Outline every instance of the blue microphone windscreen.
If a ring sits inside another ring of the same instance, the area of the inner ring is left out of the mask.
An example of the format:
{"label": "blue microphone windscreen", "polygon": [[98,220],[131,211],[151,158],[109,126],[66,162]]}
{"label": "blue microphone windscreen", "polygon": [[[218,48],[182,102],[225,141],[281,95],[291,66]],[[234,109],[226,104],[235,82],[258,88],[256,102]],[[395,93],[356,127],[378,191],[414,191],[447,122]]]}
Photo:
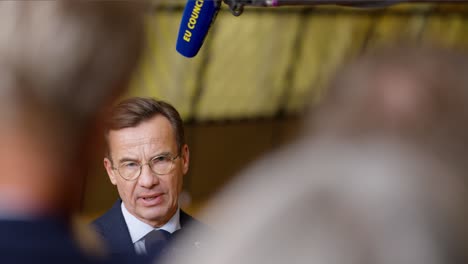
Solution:
{"label": "blue microphone windscreen", "polygon": [[205,38],[220,8],[220,4],[218,0],[188,0],[182,17],[177,41],[176,50],[185,57],[194,57],[198,52],[203,44]]}

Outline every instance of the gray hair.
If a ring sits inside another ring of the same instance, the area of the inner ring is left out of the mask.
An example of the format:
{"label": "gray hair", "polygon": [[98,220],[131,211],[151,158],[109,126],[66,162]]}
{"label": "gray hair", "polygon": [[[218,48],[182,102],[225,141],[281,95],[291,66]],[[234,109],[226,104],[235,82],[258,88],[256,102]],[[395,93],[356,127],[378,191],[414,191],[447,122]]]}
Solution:
{"label": "gray hair", "polygon": [[102,104],[118,94],[126,84],[139,57],[143,41],[141,5],[128,1],[111,2],[99,1],[1,1],[0,5],[0,114],[0,123],[8,125],[8,121],[22,120],[17,115],[41,114],[45,117],[54,116],[54,120],[63,125],[80,126],[96,114]]}

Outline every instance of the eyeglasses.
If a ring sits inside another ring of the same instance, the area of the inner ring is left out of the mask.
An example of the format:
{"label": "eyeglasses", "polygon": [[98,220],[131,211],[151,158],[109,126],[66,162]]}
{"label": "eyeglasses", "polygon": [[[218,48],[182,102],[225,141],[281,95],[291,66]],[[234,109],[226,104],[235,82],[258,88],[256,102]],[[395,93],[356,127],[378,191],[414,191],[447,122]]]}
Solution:
{"label": "eyeglasses", "polygon": [[158,175],[162,175],[170,173],[174,167],[174,161],[181,156],[179,155],[172,158],[168,155],[160,155],[162,156],[157,156],[153,158],[148,162],[143,164],[133,161],[127,161],[120,164],[118,168],[112,167],[113,170],[117,170],[122,178],[129,181],[137,179],[140,176],[143,166],[148,165],[153,173]]}

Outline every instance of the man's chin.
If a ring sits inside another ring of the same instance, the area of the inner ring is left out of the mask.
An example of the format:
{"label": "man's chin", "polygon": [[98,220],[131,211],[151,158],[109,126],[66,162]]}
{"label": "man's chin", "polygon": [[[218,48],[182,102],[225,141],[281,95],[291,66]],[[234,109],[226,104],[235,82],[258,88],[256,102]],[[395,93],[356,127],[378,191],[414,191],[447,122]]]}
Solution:
{"label": "man's chin", "polygon": [[139,215],[141,216],[139,217],[145,220],[145,222],[151,222],[151,223],[163,221],[161,220],[165,218],[164,210],[162,212],[160,208],[156,209],[150,209],[146,208],[142,210],[141,210]]}

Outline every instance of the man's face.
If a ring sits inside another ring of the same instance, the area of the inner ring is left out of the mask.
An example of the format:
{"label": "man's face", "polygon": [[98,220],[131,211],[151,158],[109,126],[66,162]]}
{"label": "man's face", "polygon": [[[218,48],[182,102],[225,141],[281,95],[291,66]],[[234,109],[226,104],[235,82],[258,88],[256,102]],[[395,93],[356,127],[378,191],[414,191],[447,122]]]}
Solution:
{"label": "man's face", "polygon": [[111,168],[118,168],[123,162],[135,162],[141,164],[145,164],[155,157],[162,155],[168,155],[175,158],[179,153],[173,128],[167,118],[161,115],[158,115],[146,121],[145,121],[134,127],[110,131],[108,139],[111,158],[113,163],[107,158],[104,159],[104,164],[112,184],[116,185],[120,196],[123,201],[126,208],[130,213],[144,222],[154,226],[162,226],[171,218],[176,211],[178,206],[178,198],[182,189],[183,177],[188,172],[189,162],[189,151],[187,145],[183,145],[179,158],[175,159],[173,168],[168,174],[158,175],[152,172],[150,168],[146,165],[141,168],[141,174],[137,179],[128,181],[121,177],[118,171]]}

